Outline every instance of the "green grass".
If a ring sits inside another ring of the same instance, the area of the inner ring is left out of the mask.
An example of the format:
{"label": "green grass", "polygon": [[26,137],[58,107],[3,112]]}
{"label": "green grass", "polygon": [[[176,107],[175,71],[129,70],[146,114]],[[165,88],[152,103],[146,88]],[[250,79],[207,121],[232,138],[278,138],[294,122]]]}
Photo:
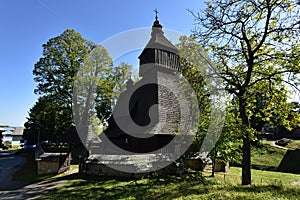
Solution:
{"label": "green grass", "polygon": [[292,150],[300,149],[300,140],[293,140],[292,142],[288,143],[285,147]]}
{"label": "green grass", "polygon": [[[122,180],[108,179],[79,175],[73,176],[72,180],[53,191],[39,199],[297,199],[300,195],[300,186],[289,186],[289,183],[300,180],[300,175],[288,174],[256,170],[252,170],[253,177],[258,177],[258,181],[254,181],[255,186],[240,186],[240,181],[241,168],[232,167],[226,175],[226,179],[224,184],[224,173],[217,173],[215,178],[205,177],[206,174],[201,175],[196,173],[177,177],[171,176],[146,178],[139,180]],[[264,181],[260,183],[260,177],[265,177],[269,182]],[[274,181],[276,179],[281,181]]]}
{"label": "green grass", "polygon": [[251,151],[252,155],[251,160],[252,168],[257,169],[265,170],[276,171],[286,153],[286,150],[274,147],[269,143],[260,143],[255,146],[253,146]]}
{"label": "green grass", "polygon": [[[251,171],[252,175],[252,184],[257,185],[283,185],[287,186],[294,182],[300,181],[300,174],[283,173],[279,172],[268,171],[252,169]],[[241,183],[241,168],[237,167],[231,167],[229,171],[229,173],[216,173],[215,179],[220,183],[223,183],[233,185],[237,185]],[[204,174],[207,175],[209,174]]]}
{"label": "green grass", "polygon": [[[241,186],[241,168],[237,167],[231,167],[228,173],[216,173],[215,177],[209,177],[210,173],[205,173],[201,174],[197,173],[188,174],[177,177],[173,176],[159,177],[149,177],[139,180],[119,180],[107,178],[93,177],[85,175],[75,174],[70,175],[62,174],[51,177],[68,179],[67,183],[58,187],[58,188],[39,199],[205,199],[297,199],[300,195],[300,186],[292,186],[291,183],[300,181],[300,175],[270,171],[265,171],[252,169],[252,186]],[[263,143],[258,145],[252,149],[252,164],[257,168],[270,170],[277,168],[286,151],[281,149],[276,148],[268,144]],[[29,166],[24,168],[22,172],[18,175],[26,179],[30,178],[29,171],[34,168]],[[48,179],[49,177],[38,177],[31,175],[33,179],[37,180]],[[77,170],[79,166],[73,165],[70,169]]]}
{"label": "green grass", "polygon": [[[272,146],[270,142],[266,141],[262,141],[252,146],[251,151],[251,167],[254,169],[266,170],[271,171],[277,171],[277,169],[285,155],[287,151],[287,150],[282,149]],[[241,160],[238,161],[230,164],[233,166],[241,167]]]}

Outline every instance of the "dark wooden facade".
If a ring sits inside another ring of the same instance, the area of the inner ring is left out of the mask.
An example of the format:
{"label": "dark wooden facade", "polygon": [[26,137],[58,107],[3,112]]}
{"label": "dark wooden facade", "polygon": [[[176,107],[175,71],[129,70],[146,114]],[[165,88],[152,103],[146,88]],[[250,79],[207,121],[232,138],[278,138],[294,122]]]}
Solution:
{"label": "dark wooden facade", "polygon": [[[158,20],[155,20],[152,29],[151,38],[139,57],[140,63],[139,74],[142,79],[136,83],[127,85],[127,90],[122,93],[119,98],[113,114],[109,120],[109,125],[100,138],[103,142],[107,138],[114,144],[123,150],[135,153],[147,153],[155,151],[169,144],[173,139],[178,129],[181,114],[178,99],[172,91],[179,89],[172,83],[176,81],[172,77],[167,74],[173,75],[180,71],[179,57],[179,53],[176,47],[165,37]],[[150,125],[149,129],[138,133],[134,136],[129,132],[136,129],[129,127],[129,131],[122,128],[122,126],[130,126],[130,121],[141,127]],[[175,152],[175,144],[169,148],[169,152]],[[163,127],[156,127],[160,121],[164,121]],[[127,116],[125,111],[120,110],[129,109]],[[151,118],[148,114],[151,109]],[[110,153],[116,152],[113,149]],[[104,150],[108,151],[105,147]]]}

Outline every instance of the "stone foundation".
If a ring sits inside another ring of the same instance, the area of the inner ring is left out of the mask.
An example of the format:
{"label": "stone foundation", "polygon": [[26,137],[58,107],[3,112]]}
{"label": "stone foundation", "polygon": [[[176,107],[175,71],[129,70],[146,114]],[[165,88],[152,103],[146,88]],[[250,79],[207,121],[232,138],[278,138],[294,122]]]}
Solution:
{"label": "stone foundation", "polygon": [[40,157],[36,159],[37,163],[37,173],[40,175],[51,174],[55,174],[62,173],[69,170],[70,169],[71,155],[72,154],[60,153],[45,153],[40,156]]}
{"label": "stone foundation", "polygon": [[[158,174],[163,174],[174,175],[179,173],[179,169],[174,162],[170,162],[167,158],[166,161],[159,159],[161,155],[159,153],[158,159],[153,161],[149,163],[149,159],[152,160],[155,155],[153,154],[144,154],[142,155],[94,155],[90,156],[87,160],[80,164],[80,172],[83,173],[93,175],[109,177],[134,178],[139,178],[153,173]],[[152,167],[157,165],[166,166],[156,171],[152,171]],[[122,169],[121,171],[116,169]]]}

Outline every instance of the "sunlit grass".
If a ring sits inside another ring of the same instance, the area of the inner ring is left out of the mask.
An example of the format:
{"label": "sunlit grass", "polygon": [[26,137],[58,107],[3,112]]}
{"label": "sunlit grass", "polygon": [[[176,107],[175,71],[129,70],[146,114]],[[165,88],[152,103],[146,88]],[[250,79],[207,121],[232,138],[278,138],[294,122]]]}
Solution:
{"label": "sunlit grass", "polygon": [[[41,180],[50,178],[67,179],[67,183],[63,184],[53,191],[39,199],[205,199],[297,199],[300,195],[300,186],[294,186],[290,184],[300,181],[300,175],[270,171],[265,171],[252,169],[252,186],[241,186],[241,168],[237,167],[231,167],[228,173],[216,173],[214,177],[209,177],[211,173],[207,172],[203,173],[194,173],[178,176],[148,177],[138,180],[119,180],[111,178],[103,178],[95,176],[90,176],[79,174],[69,175],[69,172],[49,177],[37,177],[33,176],[32,179]],[[285,150],[277,149],[268,145],[252,150],[252,163],[268,168],[271,166],[276,166],[285,154]],[[18,173],[22,176],[29,176],[28,171],[35,169],[28,167]],[[71,172],[78,172],[78,165],[71,165]]]}
{"label": "sunlit grass", "polygon": [[[257,185],[291,185],[289,184],[297,181],[300,181],[300,174],[282,173],[281,172],[267,171],[253,169],[251,170],[252,178],[252,184]],[[233,185],[240,185],[241,183],[241,177],[242,171],[241,173],[241,168],[237,167],[231,167],[228,173],[216,173],[216,180],[218,180],[218,182],[224,184],[222,183]],[[211,174],[206,172],[206,173],[203,174],[207,176]]]}
{"label": "sunlit grass", "polygon": [[251,160],[252,168],[266,170],[276,171],[282,160],[287,151],[283,149],[277,148],[273,146],[269,143],[261,143],[263,144],[259,144],[255,147],[252,147],[251,154],[252,152]]}
{"label": "sunlit grass", "polygon": [[[236,167],[232,167],[226,177],[224,183],[224,173],[216,173],[216,177],[212,178],[208,177],[208,173],[201,174],[197,173],[183,175],[181,176],[149,177],[139,180],[120,180],[79,175],[75,176],[65,184],[59,187],[54,191],[41,198],[42,199],[296,199],[300,194],[300,186],[290,186],[289,183],[300,180],[300,175],[289,174],[256,170],[252,170],[253,182],[253,186],[241,186],[241,169]],[[262,176],[263,178],[261,183]]]}
{"label": "sunlit grass", "polygon": [[300,149],[300,140],[293,140],[292,142],[288,143],[285,147],[292,150]]}

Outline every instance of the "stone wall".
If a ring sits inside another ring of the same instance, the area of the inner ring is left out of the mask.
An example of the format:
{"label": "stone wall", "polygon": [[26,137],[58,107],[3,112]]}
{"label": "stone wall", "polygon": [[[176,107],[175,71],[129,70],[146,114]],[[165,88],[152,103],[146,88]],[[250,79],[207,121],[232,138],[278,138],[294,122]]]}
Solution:
{"label": "stone wall", "polygon": [[42,161],[37,161],[37,171],[38,175],[49,174],[58,173],[59,166],[59,162],[53,161],[44,161],[40,160]]}
{"label": "stone wall", "polygon": [[[154,172],[136,173],[129,173],[117,170],[108,166],[104,164],[98,163],[88,163],[86,162],[84,167],[81,167],[81,168],[80,172],[85,174],[101,176],[106,177],[128,178],[141,178],[154,173],[156,174],[169,175],[174,175],[180,173],[180,168],[176,167],[175,163],[168,165],[168,166]],[[118,167],[127,168],[133,168],[137,167],[134,164],[130,165],[131,164],[125,165],[127,164],[120,164],[122,165],[118,165]]]}
{"label": "stone wall", "polygon": [[55,174],[62,173],[69,170],[70,168],[71,158],[71,154],[63,154],[65,155],[54,153],[45,153],[38,158],[36,159],[37,163],[37,171],[38,175],[51,174]]}

